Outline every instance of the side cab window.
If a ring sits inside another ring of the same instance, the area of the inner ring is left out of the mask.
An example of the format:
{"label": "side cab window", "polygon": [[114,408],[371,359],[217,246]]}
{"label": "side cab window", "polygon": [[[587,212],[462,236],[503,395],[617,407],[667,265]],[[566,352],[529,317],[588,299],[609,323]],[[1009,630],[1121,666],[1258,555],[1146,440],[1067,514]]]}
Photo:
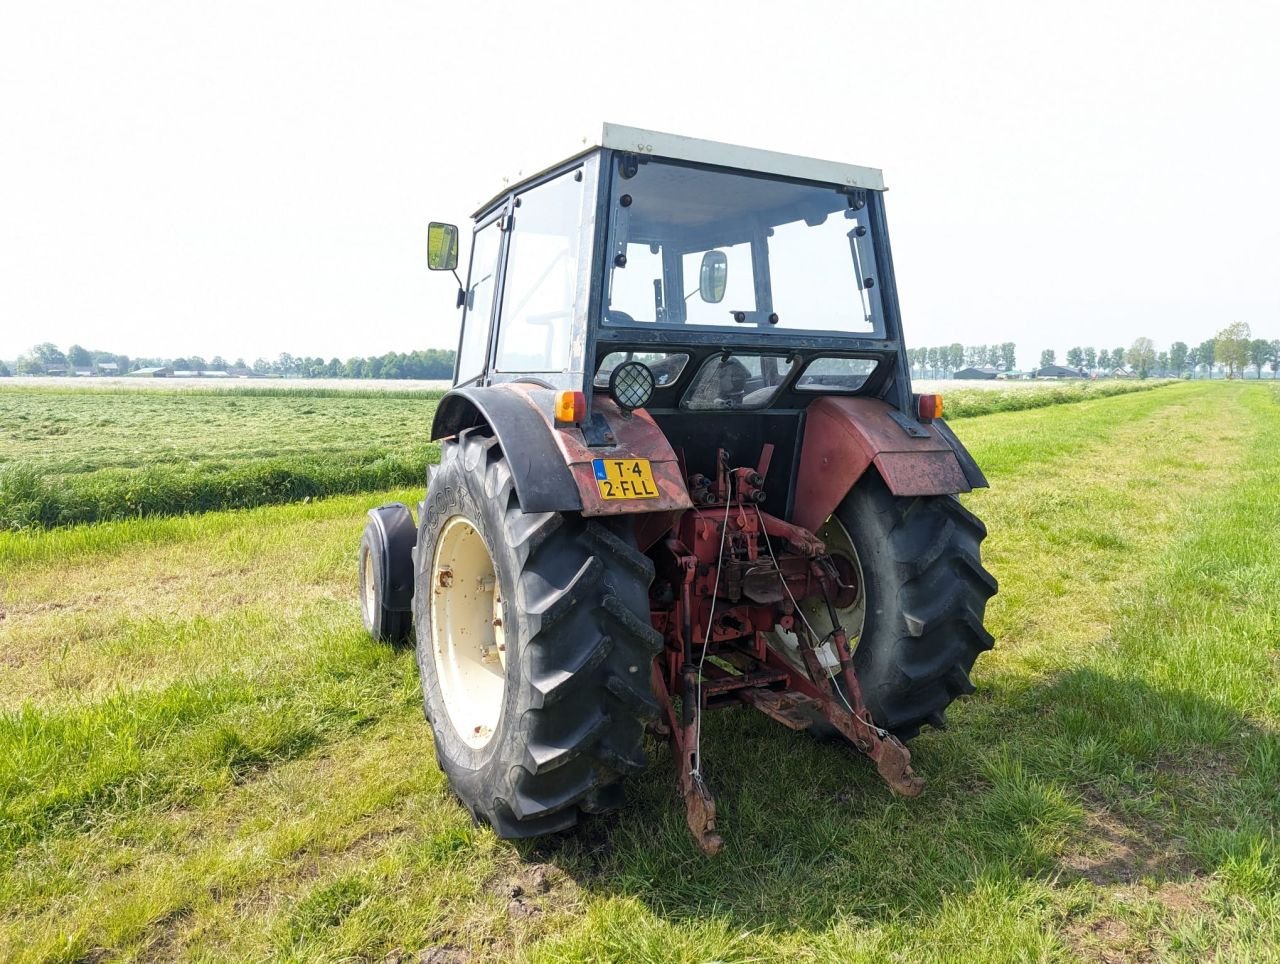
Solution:
{"label": "side cab window", "polygon": [[496,288],[501,235],[499,224],[500,218],[496,218],[477,230],[474,237],[454,384],[461,384],[474,380],[483,373],[491,318]]}

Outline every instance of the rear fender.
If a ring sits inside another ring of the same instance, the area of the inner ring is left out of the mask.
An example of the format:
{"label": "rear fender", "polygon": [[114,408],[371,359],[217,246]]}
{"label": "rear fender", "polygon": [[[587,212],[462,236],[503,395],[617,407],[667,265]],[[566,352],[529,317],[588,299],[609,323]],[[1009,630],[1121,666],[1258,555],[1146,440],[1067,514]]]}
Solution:
{"label": "rear fender", "polygon": [[911,423],[918,435],[911,435],[892,415],[898,411],[883,400],[869,398],[829,396],[816,400],[807,409],[802,452],[795,491],[793,521],[798,525],[816,532],[866,471],[874,465],[893,494],[900,496],[922,496],[964,493],[987,483],[973,460],[943,422]]}
{"label": "rear fender", "polygon": [[[556,427],[553,413],[555,390],[540,385],[519,382],[454,390],[444,397],[437,411],[431,438],[446,438],[470,427],[486,424],[492,429],[510,465],[516,490],[524,512],[578,512],[587,517],[661,513],[670,514],[671,522],[661,527],[663,532],[691,503],[674,451],[652,418],[641,409],[624,415],[612,400],[597,395],[592,409],[605,420],[601,434],[610,444],[590,447],[578,427]],[[596,483],[594,459],[647,458],[658,490],[654,497],[604,500]]]}

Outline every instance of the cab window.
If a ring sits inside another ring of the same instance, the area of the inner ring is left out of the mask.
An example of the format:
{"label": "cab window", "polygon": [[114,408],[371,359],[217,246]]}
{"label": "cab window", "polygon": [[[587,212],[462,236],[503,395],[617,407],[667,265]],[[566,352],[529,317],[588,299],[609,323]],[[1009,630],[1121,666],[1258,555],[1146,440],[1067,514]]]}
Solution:
{"label": "cab window", "polygon": [[572,320],[585,313],[577,303],[583,188],[584,180],[576,180],[573,170],[518,195],[509,238],[494,371],[543,373],[566,371],[570,359]]}

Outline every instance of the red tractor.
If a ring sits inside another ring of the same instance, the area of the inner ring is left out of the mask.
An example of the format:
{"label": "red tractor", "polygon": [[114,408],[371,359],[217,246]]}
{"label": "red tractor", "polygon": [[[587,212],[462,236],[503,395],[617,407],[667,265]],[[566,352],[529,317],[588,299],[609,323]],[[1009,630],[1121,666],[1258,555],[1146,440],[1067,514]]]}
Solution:
{"label": "red tractor", "polygon": [[[409,509],[396,503],[373,510],[361,544],[361,599],[366,628],[395,642],[415,634],[425,705],[440,765],[463,804],[505,838],[544,835],[624,804],[623,779],[646,768],[645,731],[670,739],[690,830],[706,854],[721,848],[700,740],[705,711],[745,703],[788,727],[843,737],[868,756],[892,790],[911,797],[922,790],[904,743],[926,724],[941,728],[948,704],[973,690],[969,675],[977,655],[993,645],[982,618],[997,584],[979,560],[985,528],[956,498],[987,481],[943,419],[939,396],[912,394],[886,226],[882,174],[875,170],[606,124],[596,145],[504,190],[476,212],[468,278],[457,299],[464,312],[453,387],[437,408],[431,435],[443,448],[415,524]],[[430,225],[429,267],[452,271],[458,263],[458,228]]]}

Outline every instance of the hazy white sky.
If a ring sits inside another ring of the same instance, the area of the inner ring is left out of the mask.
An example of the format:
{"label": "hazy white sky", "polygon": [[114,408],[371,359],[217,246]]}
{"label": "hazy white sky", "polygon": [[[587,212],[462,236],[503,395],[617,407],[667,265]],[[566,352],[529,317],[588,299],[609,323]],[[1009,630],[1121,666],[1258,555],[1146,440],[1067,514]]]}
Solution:
{"label": "hazy white sky", "polygon": [[1280,3],[866,3],[645,3],[207,2],[7,2],[0,6],[0,358],[12,358],[39,339],[141,355],[359,355],[457,344],[453,279],[425,270],[425,224],[432,218],[460,222],[531,154],[550,159],[574,149],[569,135],[607,120],[885,168],[890,223],[907,337],[910,344],[1016,341],[1025,366],[1045,347],[1128,345],[1136,336],[1197,342],[1233,320],[1248,320],[1257,336],[1280,337]]}

